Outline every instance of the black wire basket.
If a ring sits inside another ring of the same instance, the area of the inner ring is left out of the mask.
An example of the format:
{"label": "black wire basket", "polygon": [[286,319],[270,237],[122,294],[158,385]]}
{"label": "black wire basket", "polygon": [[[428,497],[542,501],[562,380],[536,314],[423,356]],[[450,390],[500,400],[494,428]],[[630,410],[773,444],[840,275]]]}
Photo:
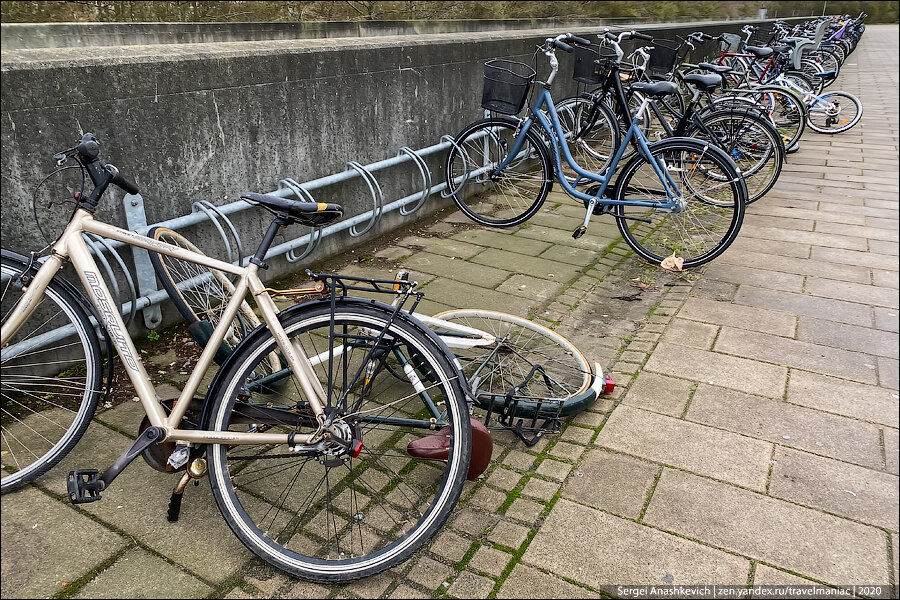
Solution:
{"label": "black wire basket", "polygon": [[530,87],[536,75],[535,70],[530,66],[523,63],[502,59],[495,59],[485,62],[483,92],[481,106],[490,111],[508,115],[515,115],[521,111],[527,98]]}
{"label": "black wire basket", "polygon": [[604,83],[618,61],[618,56],[614,49],[610,47],[592,44],[587,46],[578,45],[574,46],[574,68],[573,79],[577,82],[589,85],[600,85]]}
{"label": "black wire basket", "polygon": [[729,33],[724,33],[720,42],[720,47],[723,52],[735,53],[739,51],[743,39],[740,35]]}
{"label": "black wire basket", "polygon": [[653,38],[652,42],[653,46],[649,54],[648,72],[651,77],[664,77],[673,72],[678,55],[681,44],[677,41]]}

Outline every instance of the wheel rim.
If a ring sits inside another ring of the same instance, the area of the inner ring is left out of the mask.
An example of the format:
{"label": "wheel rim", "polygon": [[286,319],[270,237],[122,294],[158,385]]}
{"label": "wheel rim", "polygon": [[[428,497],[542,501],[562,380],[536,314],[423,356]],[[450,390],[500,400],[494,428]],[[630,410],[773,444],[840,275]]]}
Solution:
{"label": "wheel rim", "polygon": [[[358,458],[347,457],[334,444],[327,455],[278,457],[286,448],[272,449],[256,446],[214,447],[211,451],[213,484],[220,507],[228,515],[231,526],[253,552],[298,575],[326,578],[358,577],[365,570],[386,568],[422,544],[447,514],[440,512],[453,506],[461,488],[453,485],[468,464],[468,450],[463,451],[464,435],[452,434],[449,460],[443,463],[410,456],[406,449],[408,442],[434,433],[428,429],[388,425],[375,420],[389,416],[425,419],[422,403],[398,363],[366,374],[358,381],[343,376],[355,372],[367,349],[359,336],[372,337],[367,327],[378,329],[379,321],[360,317],[338,319],[337,337],[358,346],[342,353],[334,366],[334,380],[350,388],[369,376],[370,394],[355,418],[342,415],[336,420],[347,424],[348,435],[360,436],[364,447]],[[288,328],[288,333],[312,356],[328,357],[328,312]],[[300,397],[294,382],[280,388],[258,388],[250,397],[272,406],[287,406]],[[435,403],[445,399],[446,378],[430,382],[427,367],[413,367]],[[228,424],[246,405],[233,414],[227,402],[214,417],[215,429],[247,430],[247,424]],[[423,345],[405,346],[405,353],[435,360],[429,348]],[[465,417],[452,408],[447,418],[452,431],[459,432]],[[265,349],[258,349],[238,370],[248,373]],[[321,379],[327,379],[327,359],[314,367]],[[296,429],[293,423],[270,428],[270,431]],[[300,417],[300,423],[308,422],[308,417]],[[326,458],[336,463],[327,467]]]}
{"label": "wheel rim", "polygon": [[[684,260],[684,266],[696,266],[714,258],[730,244],[740,227],[746,195],[740,181],[732,178],[726,160],[715,156],[710,147],[704,150],[678,145],[666,145],[654,151],[654,156],[664,160],[670,174],[684,195],[685,205],[682,211],[669,213],[652,208],[633,206],[619,206],[615,215],[629,218],[616,220],[622,234],[633,249],[646,260],[657,264],[670,255]],[[666,195],[652,166],[646,160],[639,160],[630,164],[622,174],[616,189],[618,198],[664,202]]]}
{"label": "wheel rim", "polygon": [[[3,351],[0,381],[2,386],[2,448],[3,486],[11,486],[31,478],[61,454],[81,433],[76,425],[85,421],[93,410],[99,393],[99,365],[94,364],[99,358],[89,339],[90,334],[72,309],[49,287],[41,304]],[[14,284],[20,271],[2,265],[2,312],[4,321],[21,294]],[[72,334],[61,339],[51,339],[52,333],[63,327],[73,329]]]}
{"label": "wheel rim", "polygon": [[[470,385],[476,376],[480,390],[493,395],[503,395],[514,386],[520,386],[520,395],[535,398],[555,398],[563,401],[586,391],[591,384],[591,370],[587,361],[572,344],[551,330],[521,318],[492,311],[460,310],[441,313],[434,317],[484,331],[492,335],[496,340],[493,344],[466,349],[453,348]],[[525,378],[535,366],[541,367],[530,380]]]}
{"label": "wheel rim", "polygon": [[[775,135],[763,124],[749,116],[738,113],[705,119],[703,123],[712,135],[708,135],[702,130],[693,131],[690,136],[708,140],[727,153],[741,171],[748,191],[748,201],[753,201],[759,198],[773,185],[779,174],[781,158],[780,150],[777,146],[779,142]],[[712,172],[707,176],[721,178],[720,173]]]}
{"label": "wheel rim", "polygon": [[[578,165],[584,169],[596,173],[601,173],[609,163],[617,144],[617,124],[609,120],[605,112],[598,107],[594,113],[594,101],[582,97],[563,103],[556,107],[560,123],[566,139],[569,150]],[[562,164],[563,171],[569,181],[574,182],[578,176],[570,172],[568,165]],[[577,134],[578,140],[574,139]]]}
{"label": "wheel rim", "polygon": [[521,216],[529,213],[549,185],[552,174],[544,169],[543,157],[529,136],[518,154],[503,169],[498,171],[499,166],[513,149],[517,130],[506,124],[498,123],[478,128],[458,143],[458,148],[452,149],[447,167],[448,181],[453,182],[455,199],[459,207],[471,217],[499,225],[516,222]]}
{"label": "wheel rim", "polygon": [[835,94],[826,94],[815,101],[810,108],[808,118],[811,126],[818,130],[827,132],[831,131],[836,132],[852,127],[859,118],[859,108],[850,98]]}
{"label": "wheel rim", "polygon": [[[207,321],[213,329],[220,323],[228,302],[233,298],[235,287],[222,271],[157,253],[153,256],[158,260],[164,276],[170,281],[175,289],[169,291],[170,295],[174,292],[190,312],[183,315],[188,322]],[[250,331],[260,325],[260,321],[250,307],[244,302],[229,326],[223,344],[232,351]],[[176,232],[160,227],[153,234],[157,240],[198,253],[204,253],[194,244]],[[271,355],[259,365],[259,376],[266,376],[283,368],[277,352]]]}

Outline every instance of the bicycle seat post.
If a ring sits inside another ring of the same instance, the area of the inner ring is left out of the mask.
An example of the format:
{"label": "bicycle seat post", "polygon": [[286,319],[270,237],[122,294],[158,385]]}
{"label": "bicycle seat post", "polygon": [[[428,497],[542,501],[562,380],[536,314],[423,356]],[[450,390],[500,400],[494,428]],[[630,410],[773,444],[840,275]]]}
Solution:
{"label": "bicycle seat post", "polygon": [[278,215],[271,223],[258,248],[254,256],[250,258],[250,263],[257,265],[262,270],[268,269],[268,265],[264,261],[265,256],[274,241],[279,229],[287,227],[292,221],[285,216]]}

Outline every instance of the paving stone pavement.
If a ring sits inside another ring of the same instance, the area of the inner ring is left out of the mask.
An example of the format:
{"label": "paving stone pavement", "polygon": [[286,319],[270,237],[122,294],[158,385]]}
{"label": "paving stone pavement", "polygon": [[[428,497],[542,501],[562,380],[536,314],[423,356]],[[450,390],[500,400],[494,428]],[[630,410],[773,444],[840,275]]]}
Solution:
{"label": "paving stone pavement", "polygon": [[684,277],[639,265],[607,221],[576,242],[569,234],[581,217],[579,207],[557,192],[532,221],[514,230],[480,230],[454,211],[385,246],[342,268],[346,273],[378,276],[404,265],[428,292],[424,312],[456,307],[503,308],[555,328],[615,376],[617,391],[528,449],[507,432],[496,432],[494,462],[479,480],[467,483],[460,506],[433,542],[407,562],[382,575],[347,586],[326,587],[295,580],[260,563],[234,538],[216,511],[207,486],[189,490],[181,523],[167,524],[164,509],[173,481],[137,461],[116,483],[104,502],[75,509],[63,502],[64,471],[97,456],[111,462],[137,422],[137,404],[99,413],[85,440],[64,463],[31,485],[2,499],[2,597],[339,597],[598,597],[600,586],[619,584],[771,584],[878,585],[896,597],[898,581],[898,120],[898,26],[871,26],[834,86],[860,96],[866,112],[854,130],[833,137],[807,133],[772,193],[751,206],[738,240],[718,261]]}

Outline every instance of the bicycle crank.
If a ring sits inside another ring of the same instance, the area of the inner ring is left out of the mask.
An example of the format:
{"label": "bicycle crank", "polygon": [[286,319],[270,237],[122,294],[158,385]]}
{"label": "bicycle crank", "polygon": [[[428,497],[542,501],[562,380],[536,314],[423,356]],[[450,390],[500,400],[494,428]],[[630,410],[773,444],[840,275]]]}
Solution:
{"label": "bicycle crank", "polygon": [[165,430],[160,427],[148,427],[134,442],[131,447],[127,450],[100,476],[98,469],[83,469],[70,471],[67,477],[67,491],[69,499],[72,504],[79,504],[97,501],[101,499],[101,494],[118,475],[139,455],[152,444],[157,443],[165,438]]}

